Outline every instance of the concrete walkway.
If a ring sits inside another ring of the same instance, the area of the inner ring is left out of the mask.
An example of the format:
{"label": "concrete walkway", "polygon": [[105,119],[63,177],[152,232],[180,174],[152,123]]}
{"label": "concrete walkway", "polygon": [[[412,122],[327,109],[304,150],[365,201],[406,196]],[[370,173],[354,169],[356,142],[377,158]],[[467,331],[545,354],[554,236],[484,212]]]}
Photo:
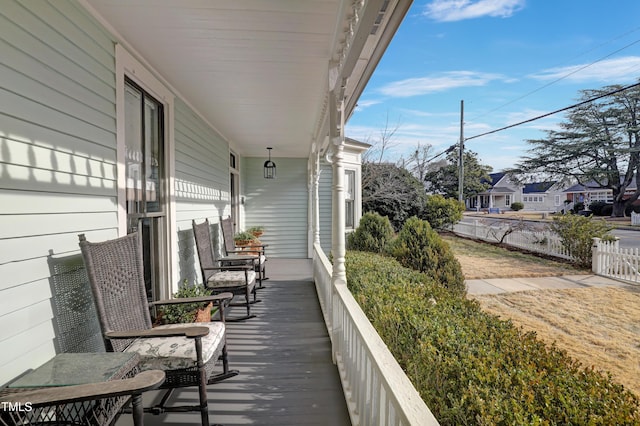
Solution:
{"label": "concrete walkway", "polygon": [[560,289],[594,287],[628,287],[631,285],[625,283],[601,276],[591,275],[564,275],[566,276],[519,278],[472,279],[466,280],[467,290],[470,296],[476,295],[497,294],[508,292],[525,291],[544,289]]}

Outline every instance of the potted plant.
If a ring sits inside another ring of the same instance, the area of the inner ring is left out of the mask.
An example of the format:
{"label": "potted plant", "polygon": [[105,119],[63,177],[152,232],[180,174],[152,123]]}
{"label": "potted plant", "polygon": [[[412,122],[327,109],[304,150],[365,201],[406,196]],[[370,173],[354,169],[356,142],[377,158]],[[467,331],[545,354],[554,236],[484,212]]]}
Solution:
{"label": "potted plant", "polygon": [[[174,324],[196,322],[209,322],[211,319],[213,305],[211,301],[207,304],[199,303],[190,303],[164,306],[158,313],[156,324]],[[204,285],[198,284],[191,285],[185,278],[177,292],[172,295],[177,298],[183,298],[207,296],[211,293],[206,289]]]}
{"label": "potted plant", "polygon": [[253,226],[247,229],[247,232],[251,233],[255,238],[258,238],[263,235],[264,231],[264,228],[265,227],[257,225],[259,226]]}
{"label": "potted plant", "polygon": [[239,247],[243,247],[248,245],[250,244],[256,239],[253,234],[247,231],[241,231],[243,232],[239,232],[234,235],[234,239],[235,245]]}

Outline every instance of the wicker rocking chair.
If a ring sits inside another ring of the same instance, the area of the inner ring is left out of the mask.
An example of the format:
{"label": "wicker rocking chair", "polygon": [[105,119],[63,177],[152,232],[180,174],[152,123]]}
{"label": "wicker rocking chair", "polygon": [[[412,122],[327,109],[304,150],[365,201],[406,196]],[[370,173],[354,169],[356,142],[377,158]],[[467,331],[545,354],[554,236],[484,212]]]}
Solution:
{"label": "wicker rocking chair", "polygon": [[[200,264],[203,282],[213,295],[222,292],[230,292],[234,294],[244,296],[244,302],[231,304],[231,306],[246,306],[246,316],[235,318],[228,317],[226,321],[238,321],[256,317],[251,312],[251,305],[261,301],[256,299],[256,279],[255,264],[258,260],[258,256],[234,256],[217,259],[212,243],[209,222],[207,218],[204,223],[196,224],[194,219],[192,226]],[[241,262],[230,262],[231,259],[241,259]]]}
{"label": "wicker rocking chair", "polygon": [[[99,243],[88,242],[83,234],[79,235],[81,249],[94,298],[106,347],[110,351],[138,353],[141,358],[140,370],[163,370],[167,376],[162,388],[167,390],[159,405],[144,409],[152,413],[196,411],[201,412],[202,426],[209,425],[207,385],[237,375],[237,371],[229,370],[227,356],[224,317],[224,308],[233,296],[229,293],[195,298],[182,298],[148,303],[145,290],[141,241],[138,233]],[[215,302],[220,309],[222,321],[192,324],[171,324],[152,328],[149,306],[201,302]],[[173,389],[192,386],[199,387],[199,405],[183,406],[165,406]],[[220,358],[222,362],[222,372],[214,373],[214,366]]]}
{"label": "wicker rocking chair", "polygon": [[233,259],[226,264],[240,264],[236,258],[238,257],[251,256],[255,256],[259,259],[256,265],[256,271],[259,275],[258,276],[259,288],[262,288],[262,281],[267,280],[266,273],[266,264],[267,258],[265,252],[267,245],[263,244],[256,245],[252,245],[249,253],[255,253],[251,255],[246,255],[247,252],[240,248],[236,247],[234,239],[233,225],[231,217],[224,219],[220,216],[220,222],[223,238],[225,254],[228,257]]}

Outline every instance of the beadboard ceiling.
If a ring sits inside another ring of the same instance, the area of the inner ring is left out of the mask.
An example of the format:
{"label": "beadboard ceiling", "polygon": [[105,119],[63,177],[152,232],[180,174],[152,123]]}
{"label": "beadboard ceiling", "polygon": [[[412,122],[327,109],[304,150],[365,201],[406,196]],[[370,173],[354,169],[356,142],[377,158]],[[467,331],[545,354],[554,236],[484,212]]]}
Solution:
{"label": "beadboard ceiling", "polygon": [[345,0],[86,0],[87,4],[124,40],[125,44],[146,62],[243,156],[267,156],[266,146],[272,146],[274,157],[308,157],[314,136],[325,133],[327,110],[326,105],[330,63],[339,59],[353,23],[353,11],[362,4],[360,23],[365,14],[372,16],[366,28],[359,28],[347,48],[346,62],[351,62],[342,76],[350,76],[346,92],[348,113],[354,109],[357,99],[410,4],[411,0],[371,0],[366,2]]}

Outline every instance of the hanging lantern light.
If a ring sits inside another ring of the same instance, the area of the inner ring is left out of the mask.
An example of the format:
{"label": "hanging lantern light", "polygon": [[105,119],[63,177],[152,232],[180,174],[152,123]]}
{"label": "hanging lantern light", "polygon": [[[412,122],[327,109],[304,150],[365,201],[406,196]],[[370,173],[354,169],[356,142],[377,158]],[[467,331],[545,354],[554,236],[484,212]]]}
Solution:
{"label": "hanging lantern light", "polygon": [[276,164],[272,161],[271,160],[271,147],[266,147],[269,152],[269,159],[265,162],[263,167],[264,169],[264,178],[267,179],[272,179],[276,178]]}

